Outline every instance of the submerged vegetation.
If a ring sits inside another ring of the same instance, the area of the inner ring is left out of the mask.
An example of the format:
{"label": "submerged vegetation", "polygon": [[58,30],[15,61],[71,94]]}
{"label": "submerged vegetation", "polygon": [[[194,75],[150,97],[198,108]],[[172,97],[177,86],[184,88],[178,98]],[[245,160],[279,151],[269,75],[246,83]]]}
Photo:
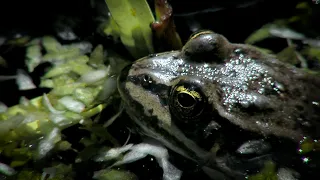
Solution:
{"label": "submerged vegetation", "polygon": [[[17,46],[25,48],[25,70],[18,70],[16,75],[6,76],[0,75],[0,81],[15,81],[21,91],[43,88],[43,95],[29,99],[21,96],[19,104],[9,107],[4,103],[0,102],[0,175],[0,180],[3,176],[8,179],[65,179],[76,179],[81,175],[101,180],[118,179],[139,179],[137,175],[131,171],[127,170],[124,164],[136,160],[136,154],[145,157],[152,156],[151,161],[155,158],[157,162],[150,165],[159,168],[161,173],[155,172],[160,176],[174,173],[176,179],[182,175],[178,169],[170,173],[160,162],[169,164],[169,168],[174,169],[167,160],[169,155],[165,148],[158,152],[153,154],[147,151],[154,148],[147,144],[141,144],[131,137],[131,130],[127,129],[126,124],[122,123],[123,129],[113,129],[109,127],[118,121],[125,120],[129,118],[122,114],[123,110],[115,81],[121,70],[132,61],[141,57],[166,50],[180,49],[183,43],[173,20],[174,10],[167,1],[156,0],[151,4],[144,0],[105,0],[109,10],[108,19],[103,19],[98,28],[101,37],[107,37],[111,36],[113,41],[124,46],[127,52],[122,54],[111,48],[84,40],[75,40],[68,44],[66,38],[60,38],[50,35],[38,37],[32,37],[26,36],[5,40],[0,46],[10,47]],[[254,32],[246,39],[245,43],[255,45],[267,53],[275,53],[280,60],[290,63],[312,73],[319,73],[320,67],[320,40],[315,38],[313,33],[304,34],[302,26],[308,27],[308,21],[313,14],[312,9],[308,3],[303,2],[296,5],[297,13],[289,18],[280,19],[269,23]],[[297,148],[304,158],[308,158],[309,154],[320,149],[320,145],[317,140],[304,139]],[[274,164],[270,161],[260,173],[248,178],[253,180],[262,179],[275,179]],[[283,39],[287,44],[283,50],[276,52],[268,47],[264,47],[262,42],[269,39]],[[37,87],[29,75],[43,64],[51,64],[41,76]],[[0,56],[0,66],[5,69],[7,59]],[[116,137],[109,131],[122,132],[124,137]],[[73,139],[67,138],[70,133]]]}

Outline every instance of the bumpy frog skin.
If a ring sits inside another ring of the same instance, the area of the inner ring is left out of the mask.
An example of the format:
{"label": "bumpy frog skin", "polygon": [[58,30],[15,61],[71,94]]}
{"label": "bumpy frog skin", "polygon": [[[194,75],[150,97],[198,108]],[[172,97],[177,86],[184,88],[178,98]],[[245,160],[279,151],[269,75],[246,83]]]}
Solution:
{"label": "bumpy frog skin", "polygon": [[158,140],[174,151],[203,165],[207,165],[214,170],[215,177],[227,178],[244,177],[247,171],[234,168],[229,165],[224,158],[220,158],[211,148],[218,144],[223,149],[235,149],[242,143],[231,143],[231,141],[240,141],[252,139],[279,138],[292,142],[298,142],[304,137],[318,138],[320,134],[320,106],[320,78],[290,65],[280,62],[275,56],[264,53],[249,45],[230,43],[224,36],[208,31],[204,31],[192,36],[181,51],[172,51],[148,56],[135,62],[124,70],[118,81],[119,91],[123,99],[128,113],[136,123],[141,127],[142,133]]}

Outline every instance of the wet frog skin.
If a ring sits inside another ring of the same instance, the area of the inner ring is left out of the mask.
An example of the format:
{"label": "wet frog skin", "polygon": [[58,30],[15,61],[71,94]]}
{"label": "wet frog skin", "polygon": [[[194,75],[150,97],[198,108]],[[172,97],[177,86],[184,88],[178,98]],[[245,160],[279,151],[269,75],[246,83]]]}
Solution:
{"label": "wet frog skin", "polygon": [[[293,148],[304,136],[316,139],[320,137],[320,78],[288,64],[280,62],[274,55],[266,54],[249,45],[231,43],[223,36],[211,31],[203,31],[193,35],[180,51],[174,51],[151,55],[138,60],[131,65],[124,69],[118,80],[118,88],[127,112],[130,116],[141,129],[141,133],[158,140],[174,151],[210,169],[208,173],[219,179],[244,178],[249,172],[246,168],[251,163],[259,167],[261,158],[250,158],[243,161],[231,154],[245,141],[260,139],[281,139],[281,142],[292,142]],[[266,157],[267,151],[259,157]],[[220,151],[212,147],[219,147]],[[259,161],[253,161],[253,159],[260,159]]]}

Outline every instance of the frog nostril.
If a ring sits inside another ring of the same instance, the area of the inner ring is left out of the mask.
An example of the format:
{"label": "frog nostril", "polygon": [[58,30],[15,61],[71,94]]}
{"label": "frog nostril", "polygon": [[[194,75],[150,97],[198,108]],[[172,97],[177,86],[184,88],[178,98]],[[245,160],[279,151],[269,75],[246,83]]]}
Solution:
{"label": "frog nostril", "polygon": [[146,88],[150,87],[150,86],[153,82],[153,80],[150,76],[145,74],[146,75],[142,75],[140,78],[141,85]]}
{"label": "frog nostril", "polygon": [[145,75],[142,76],[143,80],[144,81],[146,82],[150,81],[151,78],[149,77],[151,76]]}

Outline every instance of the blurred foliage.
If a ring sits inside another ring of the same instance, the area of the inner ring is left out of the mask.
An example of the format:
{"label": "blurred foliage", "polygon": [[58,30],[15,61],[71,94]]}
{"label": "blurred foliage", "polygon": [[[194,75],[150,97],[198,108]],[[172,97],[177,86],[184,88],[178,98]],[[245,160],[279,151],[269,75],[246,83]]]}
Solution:
{"label": "blurred foliage", "polygon": [[[45,37],[34,40],[27,44],[26,64],[30,72],[42,63],[49,62],[54,65],[51,69],[46,72],[41,79],[40,87],[52,88],[51,92],[40,97],[29,100],[22,98],[21,103],[13,107],[9,107],[7,111],[0,113],[0,153],[5,156],[11,159],[10,168],[22,167],[33,160],[39,160],[44,158],[51,152],[66,151],[72,149],[70,143],[62,139],[61,131],[66,128],[81,123],[92,135],[92,139],[86,139],[91,144],[95,144],[99,142],[95,137],[104,137],[103,141],[109,141],[116,146],[118,144],[103,127],[98,127],[92,123],[91,117],[102,112],[103,109],[112,102],[113,94],[116,92],[115,77],[123,67],[128,64],[128,61],[105,57],[103,48],[100,44],[92,51],[90,42],[81,42],[65,45],[60,44],[54,37],[46,36]],[[41,176],[32,170],[22,170],[14,177],[31,177],[36,180]],[[54,177],[54,179],[66,179],[65,175],[60,177],[59,172],[55,169],[50,176]],[[68,168],[68,173],[72,172],[72,168]],[[90,56],[84,55],[91,51]],[[45,54],[40,53],[44,50]],[[110,81],[114,83],[105,83]],[[62,170],[65,168],[58,168]]]}
{"label": "blurred foliage", "polygon": [[156,38],[156,43],[154,43],[155,47],[155,49],[156,47],[158,52],[165,51],[174,50],[178,50],[182,48],[182,43],[179,35],[176,31],[176,28],[174,22],[173,15],[173,11],[171,5],[165,0],[155,0],[154,3],[155,3],[155,7],[156,21],[151,24],[151,27],[154,32],[154,34]]}
{"label": "blurred foliage", "polygon": [[95,174],[93,178],[99,180],[113,180],[117,179],[126,180],[136,180],[138,179],[134,174],[127,171],[111,170],[101,170]]}
{"label": "blurred foliage", "polygon": [[266,162],[264,167],[260,172],[255,175],[250,176],[246,179],[251,180],[278,180],[278,178],[276,172],[276,167],[274,163],[272,162]]}
{"label": "blurred foliage", "polygon": [[[297,32],[294,27],[303,27],[307,28],[309,25],[310,19],[313,14],[312,9],[308,2],[302,2],[296,5],[296,14],[291,17],[287,19],[278,19],[271,23],[265,25],[251,34],[245,41],[245,43],[252,44],[256,44],[264,40],[272,38],[284,38],[287,42],[288,46],[281,51],[276,54],[279,60],[301,67],[308,69],[308,66],[309,60],[317,61],[316,64],[320,64],[320,58],[319,54],[320,46],[320,40],[309,37],[301,32]],[[311,66],[309,69],[314,69]]]}
{"label": "blurred foliage", "polygon": [[118,1],[110,0],[105,0],[107,4],[111,14],[110,16],[111,20],[107,27],[105,27],[104,33],[114,33],[114,35],[119,35],[122,42],[126,47],[135,59],[139,58],[151,53],[154,53],[154,50],[152,40],[152,32],[150,28],[150,24],[154,21],[153,15],[149,7],[147,2],[144,0],[116,0]]}

